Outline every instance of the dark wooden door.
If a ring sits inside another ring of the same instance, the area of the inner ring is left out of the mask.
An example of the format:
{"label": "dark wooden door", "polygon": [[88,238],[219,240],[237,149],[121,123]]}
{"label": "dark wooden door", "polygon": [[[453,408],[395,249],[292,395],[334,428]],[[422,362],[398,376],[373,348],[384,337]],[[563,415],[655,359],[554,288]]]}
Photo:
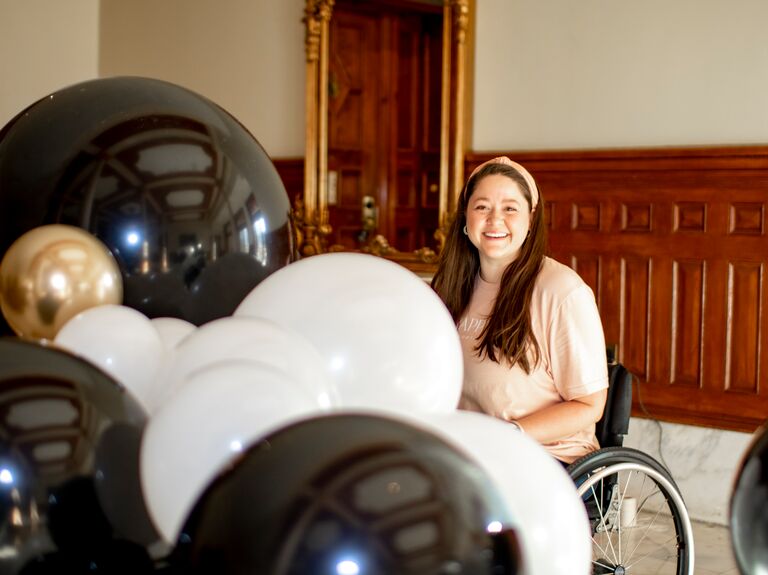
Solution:
{"label": "dark wooden door", "polygon": [[[439,170],[442,14],[429,6],[420,11],[397,9],[382,3],[340,3],[336,4],[331,22],[329,69],[329,134],[328,165],[331,176],[329,184],[329,212],[333,234],[330,241],[350,249],[358,249],[374,234],[383,234],[396,249],[409,251],[425,245],[434,246],[433,235],[437,225]],[[367,198],[375,205],[375,218],[365,226],[363,205]]]}

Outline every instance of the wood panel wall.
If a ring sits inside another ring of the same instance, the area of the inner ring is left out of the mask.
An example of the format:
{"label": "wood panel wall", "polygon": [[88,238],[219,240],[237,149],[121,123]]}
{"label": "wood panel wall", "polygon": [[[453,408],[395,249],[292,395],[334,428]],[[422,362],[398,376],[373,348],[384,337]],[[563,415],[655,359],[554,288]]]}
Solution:
{"label": "wood panel wall", "polygon": [[[541,186],[549,229],[551,255],[576,269],[595,291],[608,343],[617,344],[619,358],[636,376],[633,414],[662,420],[751,432],[768,417],[768,289],[765,270],[768,263],[768,231],[765,224],[768,205],[768,146],[656,149],[575,152],[571,151],[469,153],[464,166],[467,174],[481,162],[504,153],[529,168]],[[274,160],[292,199],[301,193],[303,162],[299,159]]]}
{"label": "wood panel wall", "polygon": [[768,417],[768,290],[766,284],[768,237],[766,210],[768,203],[768,147],[748,147],[562,152],[470,154],[467,158],[467,172],[486,159],[505,154],[526,166],[536,179],[544,196],[552,256],[576,269],[596,293],[607,342],[618,345],[618,359],[636,375],[633,414],[657,419],[751,432]]}

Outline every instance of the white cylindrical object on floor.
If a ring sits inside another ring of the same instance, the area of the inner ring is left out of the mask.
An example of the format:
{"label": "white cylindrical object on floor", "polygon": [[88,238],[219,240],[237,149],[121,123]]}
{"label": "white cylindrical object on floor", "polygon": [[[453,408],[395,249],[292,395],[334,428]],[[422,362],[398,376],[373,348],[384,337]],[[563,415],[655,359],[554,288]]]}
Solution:
{"label": "white cylindrical object on floor", "polygon": [[637,500],[633,497],[625,497],[621,503],[620,514],[620,524],[622,528],[633,527],[635,524],[637,512]]}

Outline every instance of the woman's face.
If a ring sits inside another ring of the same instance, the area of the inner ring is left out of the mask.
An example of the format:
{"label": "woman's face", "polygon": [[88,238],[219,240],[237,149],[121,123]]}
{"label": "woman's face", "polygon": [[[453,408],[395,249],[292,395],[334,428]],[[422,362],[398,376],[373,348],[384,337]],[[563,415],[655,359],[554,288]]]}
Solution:
{"label": "woman's face", "polygon": [[503,175],[495,174],[484,177],[476,186],[468,203],[466,215],[468,238],[479,251],[481,266],[505,267],[516,259],[530,229],[531,213],[528,202],[518,183]]}

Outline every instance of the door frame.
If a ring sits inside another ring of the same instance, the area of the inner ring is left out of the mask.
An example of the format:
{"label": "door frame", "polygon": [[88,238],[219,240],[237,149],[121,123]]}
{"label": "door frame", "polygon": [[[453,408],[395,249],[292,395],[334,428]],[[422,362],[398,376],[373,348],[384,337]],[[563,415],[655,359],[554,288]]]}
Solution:
{"label": "door frame", "polygon": [[[306,89],[306,121],[304,191],[301,205],[294,208],[298,237],[298,256],[305,257],[325,252],[329,250],[327,239],[331,232],[328,207],[328,61],[330,25],[335,0],[306,0],[305,11]],[[407,2],[400,0],[390,0],[391,5],[403,6],[430,5],[442,5],[443,19],[442,75],[441,84],[440,170],[438,219],[439,227],[436,236],[438,251],[441,247],[463,184],[463,173],[465,149],[467,38],[470,21],[470,0],[426,0]],[[437,252],[426,246],[409,253],[399,252],[390,246],[388,239],[378,235],[366,251],[395,260],[415,271],[428,273],[433,270],[437,259]]]}

